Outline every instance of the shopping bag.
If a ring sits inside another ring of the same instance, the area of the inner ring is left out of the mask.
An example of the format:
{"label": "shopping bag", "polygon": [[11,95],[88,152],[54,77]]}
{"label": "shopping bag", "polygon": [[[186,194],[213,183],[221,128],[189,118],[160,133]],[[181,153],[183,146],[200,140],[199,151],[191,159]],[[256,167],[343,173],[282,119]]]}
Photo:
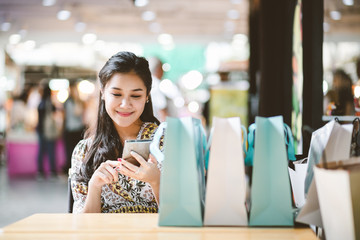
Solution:
{"label": "shopping bag", "polygon": [[335,162],[344,159],[348,159],[350,155],[352,128],[352,124],[348,124],[340,125],[337,121],[332,120],[317,130],[312,133],[308,158],[308,164],[305,182],[305,192],[306,200],[305,204],[301,209],[296,219],[297,222],[303,223],[320,227],[324,227],[321,218],[321,213],[319,208],[318,195],[316,187],[317,185],[314,181],[314,174],[313,170],[315,165],[323,162],[323,157],[326,156],[328,162]]}
{"label": "shopping bag", "polygon": [[294,226],[290,183],[288,169],[287,150],[286,152],[283,119],[281,116],[266,118],[257,116],[255,120],[257,128],[255,134],[255,141],[253,171],[251,193],[250,226]]}
{"label": "shopping bag", "polygon": [[161,176],[160,189],[159,226],[203,226],[203,218],[205,194],[204,153],[206,138],[200,120],[191,117],[179,118],[174,118],[168,117],[166,120],[167,123],[164,140],[164,152]]}
{"label": "shopping bag", "polygon": [[[245,163],[246,166],[253,166],[253,157],[255,141],[256,123],[254,123],[249,126],[248,131],[248,138],[247,136],[248,143],[248,148],[246,152]],[[284,127],[285,141],[287,153],[288,160],[294,161],[296,160],[294,142],[292,133],[290,127],[286,124],[284,122],[283,127]]]}
{"label": "shopping bag", "polygon": [[220,118],[214,117],[212,123],[213,123],[211,136],[209,163],[207,174],[206,197],[205,202],[204,225],[211,226],[211,225],[236,226],[248,226],[247,212],[245,204],[246,198],[246,185],[244,159],[244,153],[242,147],[242,133],[240,117],[228,118]]}
{"label": "shopping bag", "polygon": [[331,240],[344,239],[351,240],[360,239],[360,158],[352,158],[345,161],[328,163],[327,165],[318,165],[314,167],[314,175],[319,202],[323,226],[325,233],[326,239]]}
{"label": "shopping bag", "polygon": [[305,193],[307,193],[313,178],[313,167],[323,161],[322,160],[323,154],[325,153],[327,157],[327,162],[337,161],[340,160],[347,159],[350,157],[351,141],[353,124],[340,124],[334,120],[332,120],[325,125],[314,132],[312,134],[309,151],[308,160],[308,166],[307,173],[305,181]]}
{"label": "shopping bag", "polygon": [[304,205],[306,201],[305,194],[305,181],[308,163],[307,158],[301,160],[289,162],[292,166],[288,168],[289,173],[292,192],[293,193],[294,203],[296,208],[300,208]]}

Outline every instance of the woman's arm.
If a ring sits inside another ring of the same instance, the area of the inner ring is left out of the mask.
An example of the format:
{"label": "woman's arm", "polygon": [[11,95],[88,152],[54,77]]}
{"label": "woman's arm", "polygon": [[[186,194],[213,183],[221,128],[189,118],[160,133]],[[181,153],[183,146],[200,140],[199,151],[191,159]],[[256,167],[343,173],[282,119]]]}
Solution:
{"label": "woman's arm", "polygon": [[101,213],[101,194],[103,185],[112,183],[118,181],[118,173],[116,168],[120,167],[120,163],[112,160],[107,161],[102,163],[99,167],[94,173],[89,182],[88,187],[88,192],[85,203],[83,211],[85,213]]}

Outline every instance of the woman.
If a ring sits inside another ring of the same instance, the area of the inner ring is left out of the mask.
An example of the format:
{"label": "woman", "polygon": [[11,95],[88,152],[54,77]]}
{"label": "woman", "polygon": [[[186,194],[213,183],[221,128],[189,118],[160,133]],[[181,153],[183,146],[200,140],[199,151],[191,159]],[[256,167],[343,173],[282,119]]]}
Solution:
{"label": "woman", "polygon": [[109,59],[99,73],[100,85],[100,91],[97,124],[86,133],[86,138],[78,143],[73,152],[71,182],[74,199],[73,213],[86,212],[122,212],[157,212],[158,208],[160,173],[156,159],[150,157],[148,161],[133,151],[132,156],[140,163],[138,167],[122,159],[116,160],[121,157],[125,139],[152,139],[159,121],[154,117],[150,94],[152,80],[148,64],[145,58],[139,57],[129,52],[119,52]]}
{"label": "woman", "polygon": [[341,69],[337,69],[334,73],[333,78],[333,86],[331,90],[326,94],[324,102],[324,106],[328,106],[327,107],[326,111],[330,113],[329,115],[336,115],[340,116],[353,115],[355,114],[354,99],[352,87],[352,82],[351,78],[345,71]]}

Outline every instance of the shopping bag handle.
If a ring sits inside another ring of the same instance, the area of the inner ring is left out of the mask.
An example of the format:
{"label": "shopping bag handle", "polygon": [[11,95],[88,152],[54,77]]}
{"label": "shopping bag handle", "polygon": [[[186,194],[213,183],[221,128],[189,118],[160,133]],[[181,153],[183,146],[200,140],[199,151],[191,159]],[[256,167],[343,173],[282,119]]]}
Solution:
{"label": "shopping bag handle", "polygon": [[253,160],[254,146],[255,134],[256,124],[254,123],[249,126],[248,139],[247,138],[248,144],[248,148],[246,152],[245,163],[246,166],[252,166],[253,164]]}
{"label": "shopping bag handle", "polygon": [[[249,126],[248,141],[248,149],[246,153],[245,161],[245,165],[248,166],[252,166],[253,164],[254,143],[255,137],[256,124],[254,123]],[[294,144],[293,137],[290,127],[286,124],[284,122],[283,126],[284,124],[285,143],[287,147],[287,156],[289,160],[294,161],[296,160]]]}
{"label": "shopping bag handle", "polygon": [[289,160],[294,161],[296,160],[294,144],[293,137],[290,127],[285,123],[284,123],[285,141],[287,146],[287,150],[288,158]]}
{"label": "shopping bag handle", "polygon": [[165,130],[167,126],[167,122],[162,122],[158,127],[154,135],[153,140],[150,145],[150,152],[156,159],[158,163],[159,163],[163,162],[164,158],[164,155],[160,148],[159,149],[161,138],[163,136],[164,130]]}

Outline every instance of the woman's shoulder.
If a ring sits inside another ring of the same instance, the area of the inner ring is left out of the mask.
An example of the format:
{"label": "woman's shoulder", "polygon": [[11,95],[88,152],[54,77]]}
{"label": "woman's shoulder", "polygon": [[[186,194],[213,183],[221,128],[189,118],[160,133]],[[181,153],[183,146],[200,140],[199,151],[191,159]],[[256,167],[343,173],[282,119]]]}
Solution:
{"label": "woman's shoulder", "polygon": [[85,158],[86,153],[88,150],[92,142],[92,139],[90,138],[85,138],[87,139],[80,140],[76,146],[75,147],[73,151],[73,158],[76,158],[78,160],[82,159],[81,160]]}
{"label": "woman's shoulder", "polygon": [[150,122],[144,122],[140,130],[138,137],[140,139],[152,139],[155,133],[158,126],[156,123]]}

